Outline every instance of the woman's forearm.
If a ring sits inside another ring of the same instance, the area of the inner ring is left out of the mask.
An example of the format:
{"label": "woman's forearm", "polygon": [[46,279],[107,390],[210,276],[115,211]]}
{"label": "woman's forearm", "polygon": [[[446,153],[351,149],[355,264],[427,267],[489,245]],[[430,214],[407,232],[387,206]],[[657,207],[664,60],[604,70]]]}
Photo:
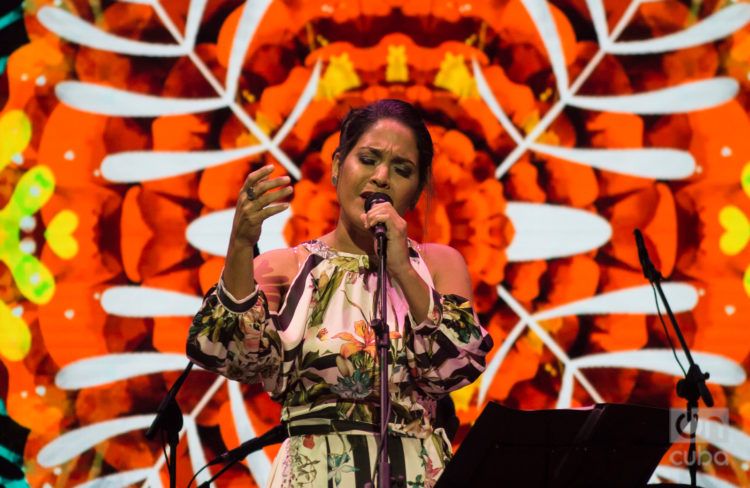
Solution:
{"label": "woman's forearm", "polygon": [[254,254],[252,247],[245,245],[236,245],[230,244],[227,254],[222,278],[224,289],[237,299],[241,300],[248,296],[255,290],[256,284],[254,278],[254,268],[253,264]]}
{"label": "woman's forearm", "polygon": [[404,272],[390,278],[397,282],[403,293],[409,306],[410,313],[416,324],[423,322],[428,316],[431,294],[431,290],[429,286],[413,267],[409,266]]}

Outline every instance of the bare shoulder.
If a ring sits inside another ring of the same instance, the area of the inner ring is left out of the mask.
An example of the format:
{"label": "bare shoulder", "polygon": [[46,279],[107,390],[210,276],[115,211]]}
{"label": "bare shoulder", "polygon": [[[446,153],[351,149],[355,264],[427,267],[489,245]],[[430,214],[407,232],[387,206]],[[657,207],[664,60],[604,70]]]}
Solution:
{"label": "bare shoulder", "polygon": [[273,250],[261,254],[254,259],[254,277],[257,283],[266,296],[270,310],[274,312],[278,311],[293,280],[307,255],[307,251],[302,247]]}
{"label": "bare shoulder", "polygon": [[300,253],[307,253],[302,248],[284,248],[282,249],[271,250],[261,254],[254,259],[254,272],[255,278],[259,284],[264,285],[278,286],[284,288],[289,284],[296,274],[300,265]]}
{"label": "bare shoulder", "polygon": [[422,256],[433,276],[442,271],[452,269],[456,266],[466,267],[466,262],[463,256],[457,250],[450,246],[436,243],[424,243],[420,245],[422,252]]}
{"label": "bare shoulder", "polygon": [[460,252],[450,246],[436,243],[426,243],[421,245],[421,254],[431,274],[435,288],[439,293],[446,294],[456,294],[464,297],[470,299],[472,298],[472,285],[466,261]]}

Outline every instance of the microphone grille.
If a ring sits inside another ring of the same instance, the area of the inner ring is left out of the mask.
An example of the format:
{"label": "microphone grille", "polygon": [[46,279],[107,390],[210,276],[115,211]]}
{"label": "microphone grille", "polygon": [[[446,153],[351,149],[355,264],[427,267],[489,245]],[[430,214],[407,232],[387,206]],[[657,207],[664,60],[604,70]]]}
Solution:
{"label": "microphone grille", "polygon": [[393,203],[391,197],[385,193],[377,192],[373,192],[366,197],[365,204],[365,211],[369,211],[375,203]]}

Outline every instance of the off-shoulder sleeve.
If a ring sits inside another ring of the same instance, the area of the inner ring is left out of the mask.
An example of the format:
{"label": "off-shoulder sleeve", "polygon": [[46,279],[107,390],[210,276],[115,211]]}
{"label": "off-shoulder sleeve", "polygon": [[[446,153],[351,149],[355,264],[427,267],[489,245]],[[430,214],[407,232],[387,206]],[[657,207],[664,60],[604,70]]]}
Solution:
{"label": "off-shoulder sleeve", "polygon": [[208,370],[216,372],[228,378],[246,383],[263,383],[264,389],[273,395],[281,388],[280,374],[283,352],[281,341],[268,307],[265,294],[258,289],[245,299],[237,300],[224,290],[221,281],[207,293],[198,312],[194,317],[189,331],[187,345],[187,355],[196,363]]}
{"label": "off-shoulder sleeve", "polygon": [[412,350],[417,383],[425,394],[436,397],[470,384],[485,370],[485,357],[492,347],[493,343],[487,332],[477,321],[470,300],[453,294],[442,295],[431,288],[430,306],[427,318],[418,325],[413,322],[406,346]]}

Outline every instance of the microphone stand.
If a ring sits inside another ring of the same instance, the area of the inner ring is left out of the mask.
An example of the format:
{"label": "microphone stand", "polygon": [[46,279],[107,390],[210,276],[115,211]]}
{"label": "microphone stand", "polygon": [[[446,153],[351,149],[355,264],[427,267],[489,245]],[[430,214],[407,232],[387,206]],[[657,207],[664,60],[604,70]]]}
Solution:
{"label": "microphone stand", "polygon": [[226,471],[234,465],[252,453],[257,451],[267,446],[281,442],[289,435],[285,424],[279,424],[260,436],[245,442],[238,447],[222,454],[208,463],[204,468],[223,462],[226,464],[214,475],[209,480],[198,485],[198,488],[208,488],[210,484],[222,475]]}
{"label": "microphone stand", "polygon": [[191,360],[172,386],[162,401],[157,410],[156,416],[145,434],[146,439],[154,439],[158,432],[163,432],[166,437],[169,448],[169,456],[172,460],[167,459],[167,465],[169,474],[170,488],[176,488],[176,463],[177,457],[176,452],[179,439],[179,433],[183,426],[183,415],[175,399],[177,394],[188,375],[194,364]]}
{"label": "microphone stand", "polygon": [[372,327],[376,334],[377,348],[379,357],[380,395],[380,448],[378,452],[378,488],[390,488],[390,466],[388,460],[388,427],[390,408],[390,398],[388,386],[388,365],[390,346],[390,339],[388,325],[386,320],[387,314],[387,281],[386,266],[387,258],[385,233],[378,233],[377,238],[377,250],[379,258],[379,264],[377,281],[376,306],[374,311],[375,317],[372,322]]}
{"label": "microphone stand", "polygon": [[[688,361],[689,368],[684,378],[679,380],[676,386],[676,390],[679,397],[687,400],[687,420],[690,424],[690,444],[688,454],[689,471],[691,480],[690,486],[696,488],[698,461],[696,453],[696,437],[698,402],[700,397],[708,408],[714,405],[713,398],[705,383],[710,375],[701,371],[700,367],[693,359],[692,355],[661,286],[661,282],[664,278],[649,259],[640,229],[635,229],[634,233],[644,275],[656,289],[664,305],[673,328]],[[696,411],[696,418],[693,417]]]}

